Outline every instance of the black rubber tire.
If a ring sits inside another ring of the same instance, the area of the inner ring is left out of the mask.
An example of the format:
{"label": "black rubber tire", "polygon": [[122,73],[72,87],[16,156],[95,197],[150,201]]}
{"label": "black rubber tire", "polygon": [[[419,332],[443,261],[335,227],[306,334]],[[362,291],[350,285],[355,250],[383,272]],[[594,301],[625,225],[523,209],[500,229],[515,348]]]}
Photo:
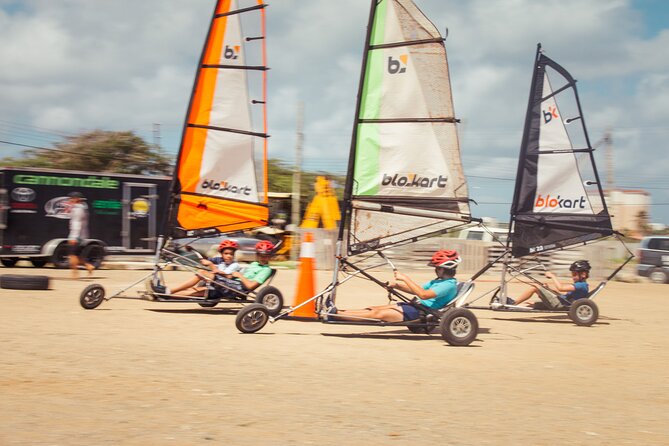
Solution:
{"label": "black rubber tire", "polygon": [[0,261],[4,267],[6,267],[10,268],[15,266],[19,259],[17,258],[1,258]]}
{"label": "black rubber tire", "polygon": [[8,289],[31,290],[49,290],[49,276],[33,275],[17,275],[7,274],[0,276],[0,288]]}
{"label": "black rubber tire", "polygon": [[216,306],[220,301],[218,300],[210,300],[212,301],[208,301],[198,302],[198,305],[204,308],[212,308]]}
{"label": "black rubber tire", "polygon": [[283,308],[283,297],[281,292],[275,287],[271,286],[267,286],[259,291],[255,299],[256,302],[265,306],[271,316],[275,316],[279,314]]}
{"label": "black rubber tire", "polygon": [[569,316],[574,323],[580,326],[591,326],[597,321],[599,313],[598,308],[594,301],[587,298],[581,298],[572,303],[569,309]]}
{"label": "black rubber tire", "polygon": [[656,268],[651,271],[649,275],[649,279],[654,283],[666,284],[669,278],[667,274],[663,269],[659,268]]}
{"label": "black rubber tire", "polygon": [[442,317],[440,323],[440,330],[442,338],[449,344],[455,346],[466,346],[475,340],[478,333],[478,321],[474,313],[467,309],[463,308],[451,308]]}
{"label": "black rubber tire", "polygon": [[100,267],[104,259],[106,253],[104,247],[101,245],[93,243],[86,246],[82,251],[81,258],[87,263],[91,264],[97,269]]}
{"label": "black rubber tire", "polygon": [[105,295],[105,291],[102,285],[98,284],[91,284],[84,289],[80,295],[80,304],[83,308],[88,310],[97,308],[104,300]]}
{"label": "black rubber tire", "polygon": [[236,317],[235,324],[238,330],[243,333],[254,333],[262,329],[269,320],[269,310],[262,304],[255,303],[246,306],[239,311]]}
{"label": "black rubber tire", "polygon": [[33,266],[37,268],[41,268],[45,266],[48,262],[46,259],[39,259],[35,258],[37,259],[31,259],[31,262]]}
{"label": "black rubber tire", "polygon": [[69,253],[70,249],[66,241],[57,246],[53,253],[51,261],[56,268],[63,269],[69,268]]}

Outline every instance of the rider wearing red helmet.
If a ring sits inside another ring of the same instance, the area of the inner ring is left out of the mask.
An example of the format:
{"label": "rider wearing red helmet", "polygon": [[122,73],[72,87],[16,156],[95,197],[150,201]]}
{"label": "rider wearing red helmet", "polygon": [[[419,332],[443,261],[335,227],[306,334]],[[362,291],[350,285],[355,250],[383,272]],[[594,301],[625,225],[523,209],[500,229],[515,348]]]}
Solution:
{"label": "rider wearing red helmet", "polygon": [[237,272],[241,269],[241,265],[235,261],[235,251],[239,248],[239,244],[235,240],[225,239],[219,244],[218,249],[220,255],[206,259],[201,259],[200,263],[208,269],[200,270],[192,277],[171,290],[167,288],[159,289],[154,285],[152,288],[157,292],[162,291],[167,294],[183,294],[182,292],[187,290],[186,296],[194,296],[203,294],[207,289],[200,284],[203,277],[213,280],[221,280],[233,277],[233,273]]}
{"label": "rider wearing red helmet", "polygon": [[440,309],[449,304],[457,296],[457,281],[455,277],[456,270],[461,260],[457,252],[452,250],[441,250],[434,253],[428,265],[435,267],[436,278],[422,285],[418,284],[405,274],[395,270],[395,282],[390,282],[389,287],[414,295],[418,298],[416,303],[402,303],[379,306],[374,306],[359,310],[338,310],[332,306],[328,311],[328,320],[335,320],[339,319],[352,320],[377,319],[389,322],[396,322],[416,320],[420,318],[420,305],[434,309]]}
{"label": "rider wearing red helmet", "polygon": [[229,249],[233,250],[233,252],[239,249],[239,245],[236,241],[228,239],[222,241],[219,245],[218,249],[219,253],[225,249]]}

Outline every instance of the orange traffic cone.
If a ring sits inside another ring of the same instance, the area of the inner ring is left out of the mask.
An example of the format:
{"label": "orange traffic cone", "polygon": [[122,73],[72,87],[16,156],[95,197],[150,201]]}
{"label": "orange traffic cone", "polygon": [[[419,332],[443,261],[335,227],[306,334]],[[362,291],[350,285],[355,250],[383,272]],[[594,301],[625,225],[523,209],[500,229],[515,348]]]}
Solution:
{"label": "orange traffic cone", "polygon": [[[294,308],[315,296],[315,245],[313,241],[313,234],[305,231],[300,250],[300,262],[296,292],[293,304]],[[301,318],[316,319],[315,304],[315,300],[314,299],[292,312],[292,317]]]}

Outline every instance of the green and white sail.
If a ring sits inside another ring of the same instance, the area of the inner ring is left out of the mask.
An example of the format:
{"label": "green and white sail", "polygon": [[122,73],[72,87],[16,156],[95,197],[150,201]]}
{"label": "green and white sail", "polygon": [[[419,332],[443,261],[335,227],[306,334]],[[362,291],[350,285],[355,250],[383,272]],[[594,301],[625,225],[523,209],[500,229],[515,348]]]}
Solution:
{"label": "green and white sail", "polygon": [[436,28],[411,0],[373,0],[360,85],[344,204],[349,224],[348,253],[354,254],[385,247],[441,232],[471,221],[467,186],[462,168],[444,40]]}

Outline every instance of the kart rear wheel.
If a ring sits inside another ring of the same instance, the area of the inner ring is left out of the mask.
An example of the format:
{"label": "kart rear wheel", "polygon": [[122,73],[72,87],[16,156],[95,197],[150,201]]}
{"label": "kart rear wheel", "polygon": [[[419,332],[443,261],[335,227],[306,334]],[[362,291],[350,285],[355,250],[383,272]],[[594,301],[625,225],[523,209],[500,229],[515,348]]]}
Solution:
{"label": "kart rear wheel", "polygon": [[256,302],[265,306],[271,316],[275,316],[279,314],[283,307],[283,300],[282,293],[275,287],[271,286],[267,286],[258,292],[255,300]]}
{"label": "kart rear wheel", "polygon": [[597,321],[599,312],[596,303],[587,298],[581,298],[572,303],[569,309],[569,315],[573,322],[580,326],[591,326]]}
{"label": "kart rear wheel", "polygon": [[470,310],[463,308],[451,308],[442,317],[440,323],[440,330],[442,338],[449,344],[455,346],[466,346],[474,341],[478,333],[478,321],[476,317]]}
{"label": "kart rear wheel", "polygon": [[269,319],[269,311],[264,305],[256,303],[255,304],[251,304],[245,307],[238,312],[235,322],[235,324],[238,330],[243,333],[255,333],[265,326]]}
{"label": "kart rear wheel", "polygon": [[92,309],[96,308],[103,302],[105,295],[105,290],[101,285],[97,284],[91,284],[85,288],[82,292],[80,296],[80,305],[85,309]]}

